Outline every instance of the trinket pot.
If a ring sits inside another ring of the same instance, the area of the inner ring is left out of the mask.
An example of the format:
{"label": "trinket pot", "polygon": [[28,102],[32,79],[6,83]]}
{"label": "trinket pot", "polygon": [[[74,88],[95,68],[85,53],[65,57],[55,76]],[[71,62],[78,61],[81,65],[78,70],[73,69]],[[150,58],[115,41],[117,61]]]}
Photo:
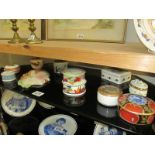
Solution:
{"label": "trinket pot", "polygon": [[75,68],[69,68],[67,69],[62,72],[63,74],[63,82],[68,82],[66,83],[73,84],[79,82],[85,79],[85,71],[81,69]]}
{"label": "trinket pot", "polygon": [[118,98],[122,93],[122,92],[119,88],[112,85],[102,85],[104,86],[100,86],[98,89],[97,95],[97,99],[99,103],[105,106],[111,107],[113,106],[117,106],[118,104]]}
{"label": "trinket pot", "polygon": [[131,94],[135,94],[145,96],[147,96],[148,86],[146,83],[141,80],[137,79],[133,80],[132,80],[129,85],[129,91]]}

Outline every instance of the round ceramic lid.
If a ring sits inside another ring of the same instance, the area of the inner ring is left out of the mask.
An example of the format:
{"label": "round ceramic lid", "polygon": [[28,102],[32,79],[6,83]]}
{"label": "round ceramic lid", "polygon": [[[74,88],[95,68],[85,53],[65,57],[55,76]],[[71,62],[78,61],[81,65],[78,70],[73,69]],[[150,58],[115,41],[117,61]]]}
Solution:
{"label": "round ceramic lid", "polygon": [[155,19],[135,19],[134,22],[135,28],[138,35],[138,36],[144,45],[149,49],[154,52],[155,52]]}
{"label": "round ceramic lid", "polygon": [[77,124],[75,120],[70,116],[61,114],[57,114],[59,115],[55,115],[48,117],[45,119],[40,123],[38,131],[40,135],[74,135],[77,129]]}
{"label": "round ceramic lid", "polygon": [[131,81],[130,84],[132,86],[137,88],[138,89],[143,89],[141,90],[146,89],[147,91],[148,85],[146,83],[141,80],[137,79],[135,79]]}
{"label": "round ceramic lid", "polygon": [[7,69],[11,69],[18,68],[20,66],[16,64],[13,65],[7,65],[3,68]]}
{"label": "round ceramic lid", "polygon": [[34,108],[36,104],[36,101],[28,97],[21,95],[9,90],[5,90],[3,94],[2,95],[1,101],[2,105],[2,107],[6,113],[12,116],[17,117],[21,117],[26,115],[30,113]]}
{"label": "round ceramic lid", "polygon": [[80,76],[86,73],[85,72],[85,71],[81,69],[75,68],[69,68],[65,70],[64,69],[63,74],[67,76],[74,77]]}
{"label": "round ceramic lid", "polygon": [[96,123],[96,124],[93,135],[126,135],[126,132],[122,130],[117,129],[113,127],[111,127],[107,125],[99,123]]}
{"label": "round ceramic lid", "polygon": [[132,94],[124,94],[120,96],[119,99],[119,106],[127,111],[135,114],[144,115],[150,115],[155,114],[155,103],[152,99],[138,95]]}
{"label": "round ceramic lid", "polygon": [[100,86],[98,89],[98,93],[102,94],[104,96],[120,96],[118,95],[122,94],[122,92],[118,87],[111,85],[102,85],[104,86]]}

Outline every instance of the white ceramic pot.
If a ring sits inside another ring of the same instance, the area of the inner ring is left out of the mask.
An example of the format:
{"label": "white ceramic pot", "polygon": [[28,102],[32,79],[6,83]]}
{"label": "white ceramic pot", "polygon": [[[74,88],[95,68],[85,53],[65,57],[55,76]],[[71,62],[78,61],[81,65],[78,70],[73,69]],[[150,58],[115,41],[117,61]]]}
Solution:
{"label": "white ceramic pot", "polygon": [[97,95],[97,99],[99,103],[105,106],[111,107],[119,105],[118,104],[118,99],[119,97],[122,93],[122,91],[117,87],[110,85],[103,85],[105,86],[100,86],[98,89]]}
{"label": "white ceramic pot", "polygon": [[144,96],[147,96],[148,89],[148,85],[144,82],[142,80],[136,79],[134,80],[132,80],[129,85],[129,91],[132,95],[133,94]]}

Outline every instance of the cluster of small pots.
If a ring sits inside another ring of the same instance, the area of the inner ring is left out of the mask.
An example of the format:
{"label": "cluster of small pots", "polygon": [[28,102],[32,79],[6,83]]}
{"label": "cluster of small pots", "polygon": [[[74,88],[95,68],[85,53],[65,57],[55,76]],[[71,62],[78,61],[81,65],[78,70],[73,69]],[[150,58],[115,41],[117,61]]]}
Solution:
{"label": "cluster of small pots", "polygon": [[120,118],[127,122],[131,124],[138,125],[148,125],[153,123],[155,115],[155,102],[151,99],[147,97],[146,98],[148,88],[147,84],[137,79],[136,80],[132,80],[129,85],[129,93],[123,94],[123,93],[118,87],[111,85],[105,85],[101,86],[98,88],[97,97],[99,104],[97,108],[98,113],[106,117],[115,117],[116,115],[116,108],[117,108]]}

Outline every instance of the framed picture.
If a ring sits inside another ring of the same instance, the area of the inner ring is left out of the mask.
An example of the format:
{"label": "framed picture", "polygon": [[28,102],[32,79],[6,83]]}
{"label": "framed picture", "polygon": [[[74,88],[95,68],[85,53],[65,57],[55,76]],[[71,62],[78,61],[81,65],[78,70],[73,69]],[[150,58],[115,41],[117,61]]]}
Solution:
{"label": "framed picture", "polygon": [[[8,19],[0,19],[0,39],[3,40],[7,40],[13,37],[14,32],[13,32],[11,28],[12,26],[12,24],[10,20]],[[17,27],[19,28],[18,32],[21,38],[28,38],[28,37],[30,33],[29,28],[29,23],[27,19],[21,19],[17,20]],[[37,19],[39,20],[35,20],[35,24],[36,30],[35,32],[38,37],[41,37],[41,20]]]}
{"label": "framed picture", "polygon": [[124,41],[127,24],[127,20],[121,19],[49,19],[51,20],[46,20],[46,40],[74,40],[93,41],[97,41],[112,42],[116,42],[123,43]]}

